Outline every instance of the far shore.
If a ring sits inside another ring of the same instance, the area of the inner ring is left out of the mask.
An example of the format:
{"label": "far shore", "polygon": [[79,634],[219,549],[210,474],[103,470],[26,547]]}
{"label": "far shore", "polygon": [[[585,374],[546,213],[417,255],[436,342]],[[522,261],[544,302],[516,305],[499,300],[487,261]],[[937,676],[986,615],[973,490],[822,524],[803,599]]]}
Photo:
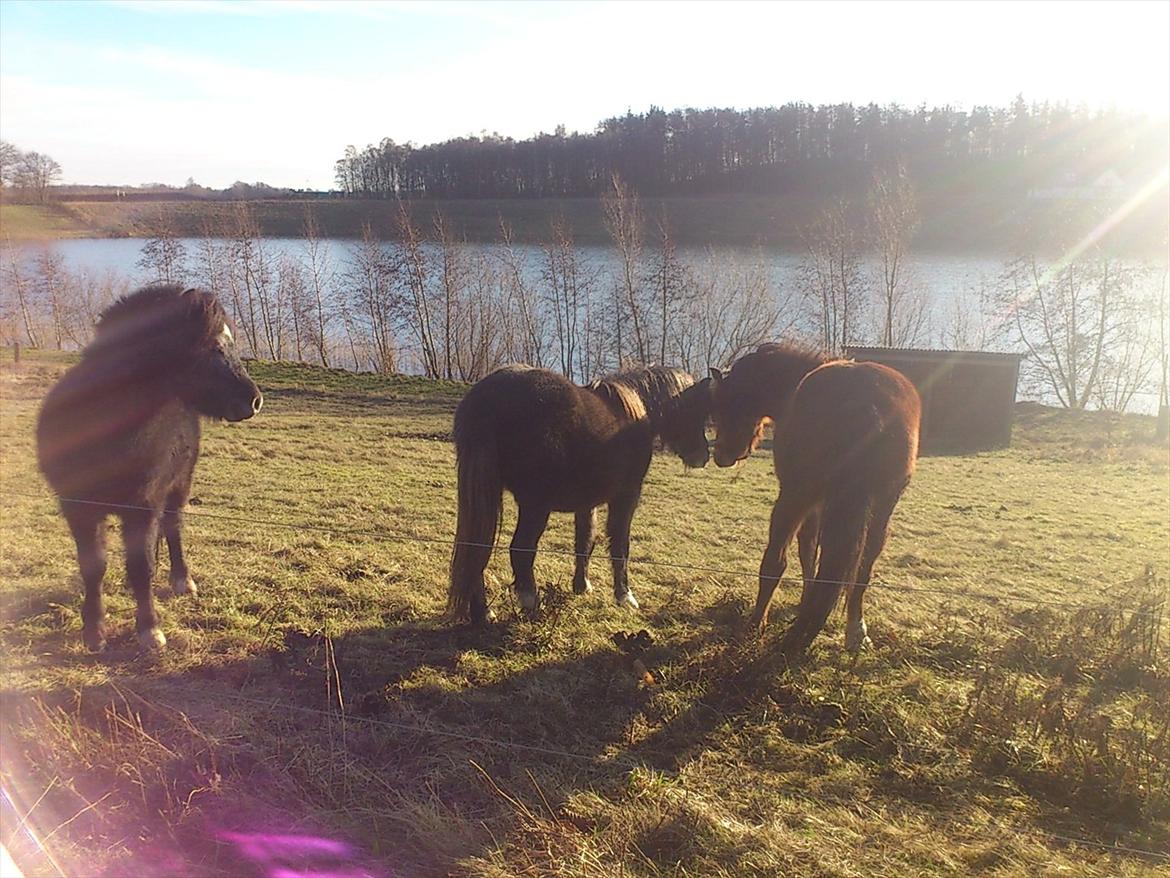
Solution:
{"label": "far shore", "polygon": [[[394,238],[397,203],[391,200],[321,198],[308,200],[204,201],[63,201],[40,205],[0,202],[0,244],[78,238],[152,238],[168,225],[178,237],[232,237],[236,213],[242,205],[252,212],[261,235],[268,237],[303,237],[306,211],[314,212],[322,237],[359,239],[367,225],[380,239]],[[653,247],[663,215],[675,243],[682,246],[736,246],[791,250],[802,249],[801,231],[815,218],[820,206],[807,196],[728,196],[643,198],[647,245]],[[579,245],[609,244],[600,198],[566,199],[463,199],[414,201],[410,206],[414,220],[425,235],[432,231],[435,213],[440,210],[461,239],[471,242],[499,241],[501,218],[511,229],[513,241],[536,244],[549,240],[552,221],[562,216]],[[994,210],[990,204],[971,201],[955,205],[923,200],[921,222],[913,244],[918,250],[1012,252],[1020,247],[1025,224],[1037,225],[1037,217]],[[1165,218],[1151,211],[1114,228],[1113,249],[1135,256],[1165,256]]]}

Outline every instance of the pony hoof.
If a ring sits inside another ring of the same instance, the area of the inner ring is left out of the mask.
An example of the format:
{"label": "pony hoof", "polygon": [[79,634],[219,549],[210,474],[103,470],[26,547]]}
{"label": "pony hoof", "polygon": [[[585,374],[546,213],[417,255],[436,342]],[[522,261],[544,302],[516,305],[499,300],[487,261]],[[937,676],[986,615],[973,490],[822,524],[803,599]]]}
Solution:
{"label": "pony hoof", "polygon": [[521,607],[524,613],[530,617],[534,616],[537,612],[539,604],[539,599],[536,590],[530,591],[518,591],[517,593]]}
{"label": "pony hoof", "polygon": [[99,653],[104,651],[106,647],[106,639],[102,630],[87,630],[83,632],[83,642],[90,653]]}
{"label": "pony hoof", "polygon": [[156,626],[138,633],[138,638],[140,646],[144,651],[153,652],[162,651],[166,645],[166,639],[160,628]]}
{"label": "pony hoof", "polygon": [[736,639],[741,642],[749,642],[755,639],[762,638],[767,628],[767,621],[766,617],[761,618],[754,614],[740,623],[739,629],[736,633]]}
{"label": "pony hoof", "polygon": [[856,654],[872,646],[872,642],[867,633],[867,626],[863,620],[857,626],[851,625],[847,627],[845,641],[846,649],[851,653]]}
{"label": "pony hoof", "polygon": [[590,581],[587,577],[582,579],[574,579],[573,586],[574,593],[579,595],[588,593],[592,591],[592,586]]}
{"label": "pony hoof", "polygon": [[195,582],[190,575],[183,577],[172,577],[170,582],[173,592],[177,595],[181,595],[188,594],[194,596],[198,595],[198,588]]}
{"label": "pony hoof", "polygon": [[627,591],[623,594],[616,596],[616,602],[619,607],[626,607],[630,609],[637,610],[641,609],[638,601],[631,591]]}
{"label": "pony hoof", "polygon": [[495,612],[490,608],[485,605],[480,607],[474,607],[470,610],[466,620],[473,626],[482,627],[495,622],[497,618]]}

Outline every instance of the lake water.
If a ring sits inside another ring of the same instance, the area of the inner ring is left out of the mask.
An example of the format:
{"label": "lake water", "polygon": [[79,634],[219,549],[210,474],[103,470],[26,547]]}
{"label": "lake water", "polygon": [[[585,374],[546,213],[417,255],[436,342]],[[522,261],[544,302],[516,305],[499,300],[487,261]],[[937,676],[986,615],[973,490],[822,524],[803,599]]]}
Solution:
{"label": "lake water", "polygon": [[[949,347],[944,337],[960,307],[970,317],[992,327],[1003,321],[1003,313],[980,312],[980,286],[992,288],[1005,269],[1006,255],[920,252],[911,254],[907,262],[905,278],[921,295],[928,318],[916,347]],[[125,238],[121,239],[65,239],[42,244],[18,244],[22,262],[31,263],[46,246],[61,255],[69,272],[97,279],[112,273],[138,283],[149,280],[137,266],[146,240]],[[730,270],[763,261],[774,296],[782,297],[796,290],[802,255],[796,252],[727,247],[713,249],[680,248],[679,255],[684,263],[696,265],[713,259]],[[585,265],[597,272],[603,285],[610,283],[605,276],[616,276],[616,253],[611,247],[581,246],[577,249]],[[343,274],[358,243],[347,239],[330,239],[327,243],[328,258],[338,275]],[[305,240],[292,238],[268,238],[263,241],[271,256],[284,253],[304,259]],[[525,257],[530,281],[539,284],[543,253],[538,245],[517,245],[515,249]],[[875,290],[880,282],[880,267],[870,258],[862,268]],[[1144,411],[1156,410],[1156,395],[1143,392],[1133,408]],[[193,261],[200,244],[198,239],[183,240],[189,258]],[[989,346],[1005,350],[1018,349],[1006,338],[997,338]],[[491,250],[491,244],[467,244],[470,250]],[[1141,283],[1156,287],[1158,280],[1150,274]]]}
{"label": "lake water", "polygon": [[[907,279],[922,290],[931,309],[974,291],[981,282],[992,282],[1002,270],[1005,259],[999,256],[949,253],[912,253],[907,265]],[[69,271],[96,277],[112,272],[140,281],[146,280],[137,266],[145,241],[137,238],[114,239],[63,239],[44,244],[20,244],[27,260],[31,260],[38,251],[47,247],[61,254]],[[774,290],[778,291],[793,288],[801,258],[799,253],[772,250],[758,251],[747,248],[720,247],[712,251],[696,248],[679,248],[684,263],[696,264],[712,256],[730,265],[752,263],[762,255]],[[614,262],[614,252],[610,247],[582,246],[578,248],[588,264],[604,271]],[[332,239],[328,242],[330,258],[337,270],[343,271],[357,242],[346,239]],[[297,238],[268,238],[263,241],[274,255],[284,253],[303,258],[305,241]],[[535,277],[540,271],[541,250],[538,245],[522,245],[515,248],[527,258],[528,267]],[[200,243],[198,239],[183,239],[188,255],[194,256]],[[490,249],[490,245],[468,244],[472,249]],[[868,265],[867,270],[876,276],[877,265]]]}

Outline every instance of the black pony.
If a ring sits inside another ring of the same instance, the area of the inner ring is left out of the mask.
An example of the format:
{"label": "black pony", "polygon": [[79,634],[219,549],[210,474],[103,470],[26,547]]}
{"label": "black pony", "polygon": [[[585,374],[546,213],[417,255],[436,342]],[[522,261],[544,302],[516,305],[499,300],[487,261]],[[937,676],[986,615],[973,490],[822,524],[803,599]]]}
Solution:
{"label": "black pony", "polygon": [[75,540],[85,594],[82,612],[84,641],[93,652],[105,648],[102,582],[106,569],[105,523],[110,514],[122,517],[127,576],[137,602],[137,631],[140,644],[148,649],[166,646],[150,590],[160,521],[170,551],[170,584],[176,593],[195,593],[180,544],[181,512],[188,499],[200,441],[199,415],[239,422],[259,412],[263,398],[239,359],[224,311],[212,293],[175,286],[151,286],[120,299],[101,315],[93,340],[78,363],[50,390],[43,404],[37,427],[38,460],[43,474],[60,499],[61,509]]}
{"label": "black pony", "polygon": [[620,606],[639,607],[628,585],[627,566],[631,523],[657,436],[690,467],[701,467],[709,460],[705,429],[710,406],[710,380],[695,385],[691,376],[679,370],[655,367],[626,372],[580,387],[552,371],[525,366],[513,366],[496,371],[473,386],[456,409],[454,428],[458,475],[458,519],[449,590],[449,611],[454,618],[481,623],[489,618],[483,575],[497,535],[503,490],[511,491],[518,505],[518,520],[511,544],[511,562],[518,596],[525,611],[535,612],[538,600],[533,568],[537,545],[552,511],[574,512],[576,520],[574,592],[588,592],[587,564],[595,542],[595,507],[608,503],[606,527],[614,575],[614,596]]}

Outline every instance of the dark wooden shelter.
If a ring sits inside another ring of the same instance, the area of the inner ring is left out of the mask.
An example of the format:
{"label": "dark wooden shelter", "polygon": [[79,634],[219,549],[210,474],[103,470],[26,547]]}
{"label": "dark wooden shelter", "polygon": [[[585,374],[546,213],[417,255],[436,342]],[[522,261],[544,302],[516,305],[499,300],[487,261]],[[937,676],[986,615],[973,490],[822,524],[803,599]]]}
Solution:
{"label": "dark wooden shelter", "polygon": [[898,370],[910,379],[921,395],[923,407],[922,413],[921,450],[926,453],[977,451],[1009,446],[1021,354],[848,346],[845,354],[855,360],[881,363]]}

